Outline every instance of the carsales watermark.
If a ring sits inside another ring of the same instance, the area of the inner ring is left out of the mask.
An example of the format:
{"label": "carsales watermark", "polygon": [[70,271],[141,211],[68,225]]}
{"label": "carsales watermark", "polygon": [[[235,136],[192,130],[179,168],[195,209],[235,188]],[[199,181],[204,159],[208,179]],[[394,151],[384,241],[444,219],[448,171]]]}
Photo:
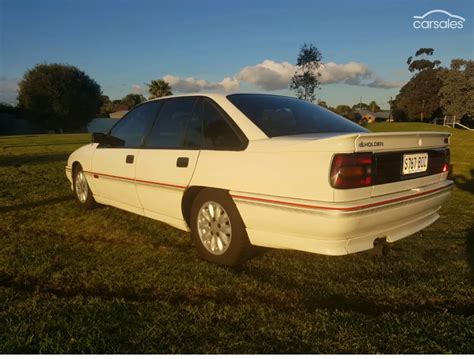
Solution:
{"label": "carsales watermark", "polygon": [[413,28],[417,30],[425,30],[434,29],[447,30],[462,29],[466,20],[466,19],[458,15],[452,14],[444,10],[437,9],[426,12],[423,16],[413,16]]}

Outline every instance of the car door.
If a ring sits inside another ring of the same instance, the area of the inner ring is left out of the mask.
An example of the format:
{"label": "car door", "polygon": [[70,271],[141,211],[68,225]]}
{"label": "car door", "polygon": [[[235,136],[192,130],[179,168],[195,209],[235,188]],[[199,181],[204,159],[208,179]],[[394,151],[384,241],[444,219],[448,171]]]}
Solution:
{"label": "car door", "polygon": [[206,187],[232,189],[232,184],[243,180],[247,177],[251,177],[252,173],[239,173],[234,164],[238,164],[243,158],[241,151],[245,150],[248,144],[248,140],[244,134],[225,111],[213,101],[205,97],[202,101],[201,115],[202,119],[202,128],[203,140],[198,162],[191,181],[190,186],[202,186]]}
{"label": "car door", "polygon": [[183,194],[189,183],[194,171],[199,155],[202,139],[201,119],[197,111],[199,101],[197,97],[180,97],[163,100],[163,105],[143,148],[139,153],[136,168],[136,186],[138,195],[146,215],[176,225],[176,220],[183,220],[181,205]]}
{"label": "car door", "polygon": [[123,146],[115,147],[104,145],[99,145],[93,154],[92,163],[92,167],[95,195],[100,197],[108,203],[122,208],[134,211],[142,208],[135,188],[135,168],[139,150],[142,146],[147,133],[154,120],[161,105],[160,101],[154,101],[139,105],[132,110],[115,125],[111,130],[109,134],[120,139],[124,142]]}

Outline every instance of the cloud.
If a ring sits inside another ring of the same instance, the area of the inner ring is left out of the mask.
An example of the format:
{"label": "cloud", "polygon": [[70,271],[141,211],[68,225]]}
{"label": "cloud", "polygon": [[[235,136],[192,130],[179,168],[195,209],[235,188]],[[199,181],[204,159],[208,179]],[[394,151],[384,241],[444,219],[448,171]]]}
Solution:
{"label": "cloud", "polygon": [[[342,83],[352,85],[367,86],[381,88],[393,88],[400,87],[400,83],[392,82],[388,82],[381,79],[365,64],[354,62],[350,62],[343,64],[338,64],[333,62],[329,62],[321,65],[318,71],[321,75],[320,80],[321,84],[329,84]],[[292,77],[297,70],[296,66],[286,62],[279,63],[271,60],[265,60],[260,64],[244,67],[235,78],[253,84],[267,91],[276,90],[287,89]]]}
{"label": "cloud", "polygon": [[0,102],[3,102],[11,104],[16,104],[17,102],[18,90],[18,80],[16,79],[11,79],[1,75],[0,80]]}
{"label": "cloud", "polygon": [[343,83],[351,85],[363,85],[364,81],[371,78],[372,72],[367,65],[355,62],[349,62],[345,64],[338,64],[333,62],[329,62],[322,65],[319,71],[321,74],[320,80],[322,84],[326,84]]}
{"label": "cloud", "polygon": [[[261,63],[243,68],[236,74],[232,77],[226,77],[220,82],[210,82],[206,80],[193,78],[194,77],[183,78],[171,75],[164,76],[164,80],[168,82],[175,91],[182,92],[217,91],[229,92],[237,90],[242,82],[249,83],[254,85],[264,90],[269,91],[288,89],[291,79],[297,70],[296,66],[286,62],[278,62],[267,59]],[[385,89],[398,88],[404,83],[386,81],[382,79],[372,70],[367,65],[356,62],[350,62],[342,64],[338,64],[333,62],[329,62],[321,65],[318,70],[321,75],[320,80],[321,84],[335,84],[340,83],[344,84]]]}
{"label": "cloud", "polygon": [[162,78],[170,84],[173,90],[186,93],[192,92],[207,91],[219,91],[228,92],[233,91],[239,88],[240,84],[238,80],[234,78],[226,77],[222,81],[218,82],[211,82],[206,80],[200,79],[196,79],[192,77],[182,78],[175,76],[171,75],[167,75]]}
{"label": "cloud", "polygon": [[288,62],[279,63],[271,60],[265,60],[260,64],[245,67],[238,73],[236,77],[238,80],[248,82],[268,91],[283,89],[288,88],[291,78],[295,73],[296,67]]}
{"label": "cloud", "polygon": [[136,84],[132,85],[132,93],[135,94],[143,94],[143,89],[140,85]]}
{"label": "cloud", "polygon": [[376,77],[373,81],[367,84],[368,87],[378,88],[385,89],[398,88],[402,87],[405,83],[406,82],[400,81],[401,82],[393,81],[387,81],[382,79],[378,77]]}

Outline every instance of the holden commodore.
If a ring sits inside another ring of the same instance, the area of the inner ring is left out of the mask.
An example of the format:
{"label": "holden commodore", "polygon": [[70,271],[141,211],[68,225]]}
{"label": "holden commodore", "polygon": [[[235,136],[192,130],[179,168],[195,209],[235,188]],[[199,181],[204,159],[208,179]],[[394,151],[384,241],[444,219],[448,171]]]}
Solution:
{"label": "holden commodore", "polygon": [[449,158],[449,132],[404,132],[374,133],[336,114],[308,102],[289,97],[259,94],[197,94],[161,98],[138,105],[117,122],[107,134],[93,133],[91,142],[72,153],[67,161],[66,174],[79,205],[87,209],[99,203],[112,206],[161,221],[185,231],[189,231],[200,256],[209,261],[227,265],[235,265],[245,260],[256,246],[298,250],[329,255],[343,255],[371,249],[380,237],[392,243],[423,229],[438,219],[440,207],[449,197],[453,183],[448,178]]}

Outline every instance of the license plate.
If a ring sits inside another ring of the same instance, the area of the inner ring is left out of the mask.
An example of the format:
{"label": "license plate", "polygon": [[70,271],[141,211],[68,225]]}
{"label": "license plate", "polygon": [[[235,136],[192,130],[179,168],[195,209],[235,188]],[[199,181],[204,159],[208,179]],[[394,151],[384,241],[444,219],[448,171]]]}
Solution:
{"label": "license plate", "polygon": [[405,175],[424,172],[428,169],[428,153],[418,153],[414,154],[403,154],[403,163],[402,174]]}

